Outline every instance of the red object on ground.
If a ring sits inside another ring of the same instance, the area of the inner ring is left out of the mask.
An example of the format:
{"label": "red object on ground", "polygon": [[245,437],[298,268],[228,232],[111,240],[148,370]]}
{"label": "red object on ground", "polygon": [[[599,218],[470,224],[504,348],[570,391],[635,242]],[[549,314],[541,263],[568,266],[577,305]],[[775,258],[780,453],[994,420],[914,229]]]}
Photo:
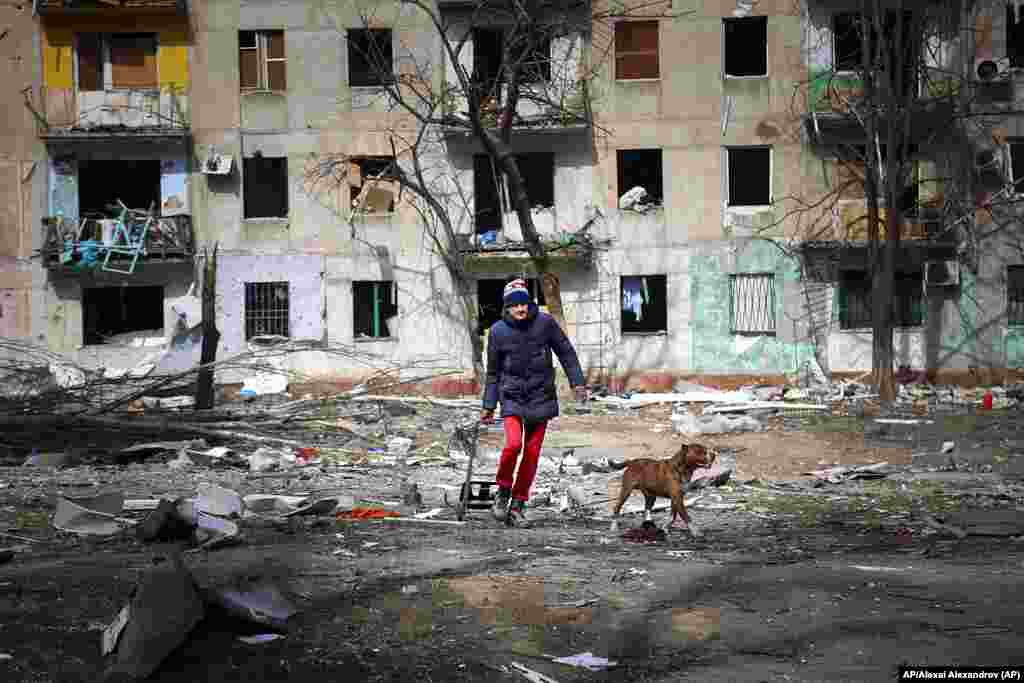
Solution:
{"label": "red object on ground", "polygon": [[645,521],[641,527],[627,530],[622,536],[623,540],[639,543],[655,543],[666,540],[666,532],[656,526],[651,522]]}
{"label": "red object on ground", "polygon": [[989,410],[993,409],[993,396],[991,392],[988,392],[984,395],[982,404],[984,409]]}
{"label": "red object on ground", "polygon": [[298,458],[307,461],[316,458],[319,454],[319,449],[314,447],[300,447],[295,449],[295,453]]}
{"label": "red object on ground", "polygon": [[393,517],[401,517],[400,513],[380,508],[375,508],[357,507],[350,510],[342,511],[336,514],[338,519],[369,519]]}
{"label": "red object on ground", "polygon": [[[547,421],[527,424],[524,449],[523,444],[523,422],[518,416],[504,416],[503,421],[506,446],[502,449],[496,480],[499,487],[512,488],[512,499],[528,501],[529,492],[536,474],[540,453],[546,430]],[[513,485],[513,476],[516,472],[516,464],[521,449],[523,453],[518,473]]]}

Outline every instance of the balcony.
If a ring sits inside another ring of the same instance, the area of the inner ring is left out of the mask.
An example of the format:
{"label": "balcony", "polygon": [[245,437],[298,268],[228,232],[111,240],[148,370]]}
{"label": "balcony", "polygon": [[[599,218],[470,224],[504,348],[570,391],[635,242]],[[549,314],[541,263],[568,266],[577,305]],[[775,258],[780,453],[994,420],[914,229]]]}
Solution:
{"label": "balcony", "polygon": [[183,139],[190,135],[188,112],[189,100],[187,95],[175,93],[169,90],[141,89],[131,90],[82,91],[76,94],[75,113],[72,122],[62,125],[52,124],[41,131],[40,138],[47,141],[82,139],[97,139],[114,137]]}
{"label": "balcony", "polygon": [[106,271],[130,275],[145,264],[190,261],[195,252],[194,234],[190,215],[142,217],[145,212],[133,212],[137,217],[127,218],[122,222],[117,219],[86,217],[71,224],[61,217],[47,217],[42,219],[43,231],[43,246],[40,253],[46,268],[77,272]]}
{"label": "balcony", "polygon": [[135,13],[156,13],[163,14],[172,13],[178,15],[185,16],[189,14],[190,9],[188,0],[36,0],[36,11],[41,16],[68,16],[81,15],[114,16],[123,15],[130,12]]}

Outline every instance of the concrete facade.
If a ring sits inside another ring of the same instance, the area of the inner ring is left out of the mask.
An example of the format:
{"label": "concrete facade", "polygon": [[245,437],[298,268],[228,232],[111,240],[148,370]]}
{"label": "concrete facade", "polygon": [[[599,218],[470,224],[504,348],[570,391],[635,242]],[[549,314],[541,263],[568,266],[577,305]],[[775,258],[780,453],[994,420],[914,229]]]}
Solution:
{"label": "concrete facade", "polygon": [[[365,27],[355,4],[257,0],[213,0],[191,4],[187,17],[164,10],[111,9],[95,17],[1,7],[11,31],[1,44],[6,92],[25,87],[45,129],[21,99],[5,97],[0,165],[0,335],[34,340],[90,368],[132,365],[145,356],[131,334],[103,344],[86,343],[83,290],[102,287],[163,287],[163,336],[173,333],[182,309],[195,310],[198,287],[192,257],[206,247],[219,246],[217,306],[222,357],[247,350],[246,285],[286,283],[288,336],[321,342],[325,349],[288,359],[312,380],[354,382],[389,364],[469,372],[472,356],[465,320],[448,275],[412,205],[399,200],[392,211],[354,214],[347,189],[311,183],[311,168],[328,156],[389,157],[392,133],[412,123],[373,87],[350,86],[346,30]],[[591,89],[596,126],[516,132],[516,153],[552,153],[554,205],[534,208],[536,226],[547,237],[575,230],[593,219],[591,235],[607,244],[591,262],[570,258],[559,262],[567,326],[587,371],[625,383],[667,387],[679,375],[783,375],[813,357],[829,370],[853,372],[871,368],[870,333],[839,325],[840,282],[806,277],[799,261],[784,249],[802,238],[802,216],[787,217],[788,199],[827,191],[825,165],[803,134],[804,101],[793,92],[831,65],[829,16],[845,5],[772,0],[755,6],[723,0],[699,4],[679,18],[657,20],[658,78],[616,79],[613,18],[554,46],[555,78],[574,73],[589,59],[597,62]],[[161,261],[151,252],[134,275],[62,269],[33,256],[44,247],[41,219],[58,215],[75,222],[95,181],[82,171],[108,159],[159,163],[159,201],[187,218],[195,248]],[[1024,264],[1020,230],[1006,230],[960,273],[959,287],[927,290],[925,324],[896,331],[898,363],[933,370],[1004,369],[1024,366],[1024,328],[1007,323],[1008,266]],[[106,35],[141,31],[156,34],[154,86],[83,91],[82,33]],[[396,72],[427,64],[435,81],[454,77],[432,25],[414,8],[379,3],[369,25],[391,29]],[[476,143],[462,136],[438,136],[432,159],[462,196],[447,199],[457,232],[473,243]],[[663,202],[645,213],[620,208],[619,157],[634,150],[660,150]],[[737,76],[726,74],[725,23],[754,15],[766,18],[765,74]],[[282,37],[285,86],[242,89],[241,33]],[[767,150],[767,202],[732,202],[728,166],[735,150]],[[954,45],[958,54],[1000,55],[1007,49],[1003,4],[977,5],[971,18],[983,29],[977,45]],[[772,287],[758,315],[772,314],[773,328],[736,332],[737,284],[747,276]],[[480,252],[469,260],[472,276],[485,281],[532,273],[523,251]],[[624,313],[623,288],[654,288],[664,282],[662,324],[649,331]],[[394,299],[368,313],[364,299],[374,283],[393,283]],[[1010,115],[1000,136],[1004,146],[1024,134],[1024,122]],[[283,195],[255,170],[266,165],[284,176]],[[515,216],[503,216],[499,239],[518,240]],[[371,363],[329,350],[343,344],[376,356]],[[206,163],[217,157],[230,159],[230,173],[206,173]],[[246,204],[272,196],[281,216]],[[474,47],[470,39],[460,60],[471,66]],[[467,25],[453,20],[455,38],[463,36]]]}

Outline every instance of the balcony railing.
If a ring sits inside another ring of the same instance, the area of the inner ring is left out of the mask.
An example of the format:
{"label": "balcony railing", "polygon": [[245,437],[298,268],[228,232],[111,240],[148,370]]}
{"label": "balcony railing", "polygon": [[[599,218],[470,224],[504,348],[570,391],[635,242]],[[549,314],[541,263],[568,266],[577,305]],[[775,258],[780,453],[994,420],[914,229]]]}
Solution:
{"label": "balcony railing", "polygon": [[189,96],[166,89],[140,89],[132,90],[80,91],[75,96],[75,120],[69,123],[52,122],[40,132],[43,139],[120,136],[133,137],[183,137],[189,135]]}
{"label": "balcony railing", "polygon": [[[195,253],[194,235],[190,215],[116,219],[85,217],[71,222],[62,217],[47,217],[42,219],[44,237],[41,252],[46,267],[84,271],[101,270],[131,274],[140,263],[189,260]],[[137,215],[146,212],[133,212]]]}

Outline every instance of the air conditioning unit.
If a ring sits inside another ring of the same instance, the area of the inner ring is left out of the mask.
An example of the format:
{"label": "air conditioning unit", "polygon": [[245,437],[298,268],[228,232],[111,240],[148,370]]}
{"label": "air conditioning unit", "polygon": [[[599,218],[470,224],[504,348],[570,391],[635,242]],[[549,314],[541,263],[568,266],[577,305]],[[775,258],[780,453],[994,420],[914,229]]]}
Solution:
{"label": "air conditioning unit", "polygon": [[232,172],[233,158],[231,155],[224,155],[215,153],[211,153],[207,159],[202,164],[202,173],[210,175],[228,175]]}
{"label": "air conditioning unit", "polygon": [[1007,58],[996,59],[984,58],[975,59],[974,70],[974,76],[978,81],[985,82],[990,82],[1008,74],[1010,70],[1010,60]]}
{"label": "air conditioning unit", "polygon": [[937,287],[947,287],[959,285],[959,261],[955,259],[950,260],[944,260],[926,261],[925,266],[925,281],[928,286]]}

